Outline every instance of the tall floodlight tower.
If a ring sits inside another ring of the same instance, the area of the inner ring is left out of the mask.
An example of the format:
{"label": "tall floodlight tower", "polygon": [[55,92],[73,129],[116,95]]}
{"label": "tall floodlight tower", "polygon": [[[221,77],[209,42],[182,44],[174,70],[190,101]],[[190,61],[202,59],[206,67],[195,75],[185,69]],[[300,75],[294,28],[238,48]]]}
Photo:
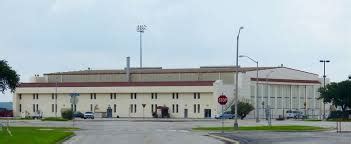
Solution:
{"label": "tall floodlight tower", "polygon": [[137,32],[141,33],[140,34],[140,68],[142,68],[142,32],[143,34],[147,27],[146,25],[138,25],[137,28]]}

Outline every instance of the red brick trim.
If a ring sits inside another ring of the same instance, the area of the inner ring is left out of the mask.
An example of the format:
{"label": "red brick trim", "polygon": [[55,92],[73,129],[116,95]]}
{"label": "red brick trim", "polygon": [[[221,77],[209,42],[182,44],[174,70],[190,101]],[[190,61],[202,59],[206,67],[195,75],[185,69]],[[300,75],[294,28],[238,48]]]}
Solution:
{"label": "red brick trim", "polygon": [[[273,79],[267,78],[269,79],[263,78],[258,78],[258,81],[262,81],[266,82],[265,81],[271,82],[275,82],[290,83],[309,83],[320,84],[320,81],[316,80],[302,80],[286,79]],[[251,81],[256,81],[256,78],[251,78]]]}
{"label": "red brick trim", "polygon": [[[57,83],[57,87],[123,87],[142,86],[213,86],[214,81],[167,81],[163,82],[71,82]],[[22,88],[29,87],[56,87],[56,83],[21,83],[18,87]]]}

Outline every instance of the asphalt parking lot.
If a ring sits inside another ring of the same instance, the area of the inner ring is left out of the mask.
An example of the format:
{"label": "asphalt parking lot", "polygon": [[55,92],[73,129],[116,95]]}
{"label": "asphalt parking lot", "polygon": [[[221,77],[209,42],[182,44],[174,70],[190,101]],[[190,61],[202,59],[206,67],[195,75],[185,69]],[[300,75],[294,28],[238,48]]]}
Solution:
{"label": "asphalt parking lot", "polygon": [[[225,142],[207,136],[208,132],[198,132],[191,131],[191,128],[198,127],[220,126],[221,124],[220,120],[202,120],[180,119],[129,119],[106,119],[84,120],[78,120],[74,122],[74,126],[81,129],[75,132],[76,136],[69,139],[65,144],[91,144],[95,143],[112,144],[138,144],[142,143],[147,144],[177,144],[181,143],[204,144],[221,144]],[[243,143],[247,142],[261,144],[312,144],[330,144],[334,143],[347,144],[351,144],[351,133],[338,134],[332,131],[326,132],[265,132],[237,132],[227,133],[223,136],[233,139],[239,140]],[[34,126],[57,127],[72,127],[72,121],[62,122],[54,122],[34,120],[19,120],[17,121],[11,121],[9,125],[16,126]],[[319,126],[331,128],[335,127],[335,122],[307,122],[290,120],[288,121],[273,121],[273,125],[302,125]],[[265,121],[257,123],[253,120],[239,120],[239,126],[267,125]],[[343,123],[343,130],[351,130],[351,122],[347,123]],[[225,126],[233,126],[233,120],[225,120]]]}
{"label": "asphalt parking lot", "polygon": [[261,132],[247,131],[245,132],[223,133],[225,134],[217,133],[216,135],[240,141],[240,144],[350,144],[351,142],[351,133],[346,133],[324,132]]}

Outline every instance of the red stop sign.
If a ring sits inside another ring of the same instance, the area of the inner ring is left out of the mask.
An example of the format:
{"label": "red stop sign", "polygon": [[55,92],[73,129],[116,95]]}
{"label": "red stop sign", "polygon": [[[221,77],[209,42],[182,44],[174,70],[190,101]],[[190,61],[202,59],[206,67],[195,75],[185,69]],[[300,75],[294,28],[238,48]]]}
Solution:
{"label": "red stop sign", "polygon": [[224,95],[220,95],[218,98],[218,103],[222,105],[225,105],[227,102],[227,97]]}

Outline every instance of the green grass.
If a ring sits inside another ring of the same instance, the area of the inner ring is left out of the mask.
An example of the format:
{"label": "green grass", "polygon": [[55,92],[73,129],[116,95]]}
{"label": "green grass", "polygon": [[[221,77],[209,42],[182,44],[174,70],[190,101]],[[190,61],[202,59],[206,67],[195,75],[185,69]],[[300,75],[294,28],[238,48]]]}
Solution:
{"label": "green grass", "polygon": [[11,136],[7,133],[6,128],[2,128],[4,129],[0,132],[0,144],[53,144],[58,142],[61,141],[67,137],[74,135],[75,134],[71,131],[75,129],[69,128],[63,128],[43,127],[9,127],[10,130],[12,134],[12,136]]}
{"label": "green grass", "polygon": [[69,120],[59,117],[45,117],[47,118],[43,118],[42,121],[67,121]]}
{"label": "green grass", "polygon": [[[272,127],[266,126],[243,126],[239,127],[239,130],[242,131],[287,131],[291,132],[300,131],[320,131],[327,130],[326,128],[310,126],[292,125],[285,125],[281,126],[270,126]],[[222,129],[222,127],[196,127],[198,128],[193,128],[193,130],[208,131],[221,131]],[[224,127],[224,131],[237,131],[232,127]]]}

